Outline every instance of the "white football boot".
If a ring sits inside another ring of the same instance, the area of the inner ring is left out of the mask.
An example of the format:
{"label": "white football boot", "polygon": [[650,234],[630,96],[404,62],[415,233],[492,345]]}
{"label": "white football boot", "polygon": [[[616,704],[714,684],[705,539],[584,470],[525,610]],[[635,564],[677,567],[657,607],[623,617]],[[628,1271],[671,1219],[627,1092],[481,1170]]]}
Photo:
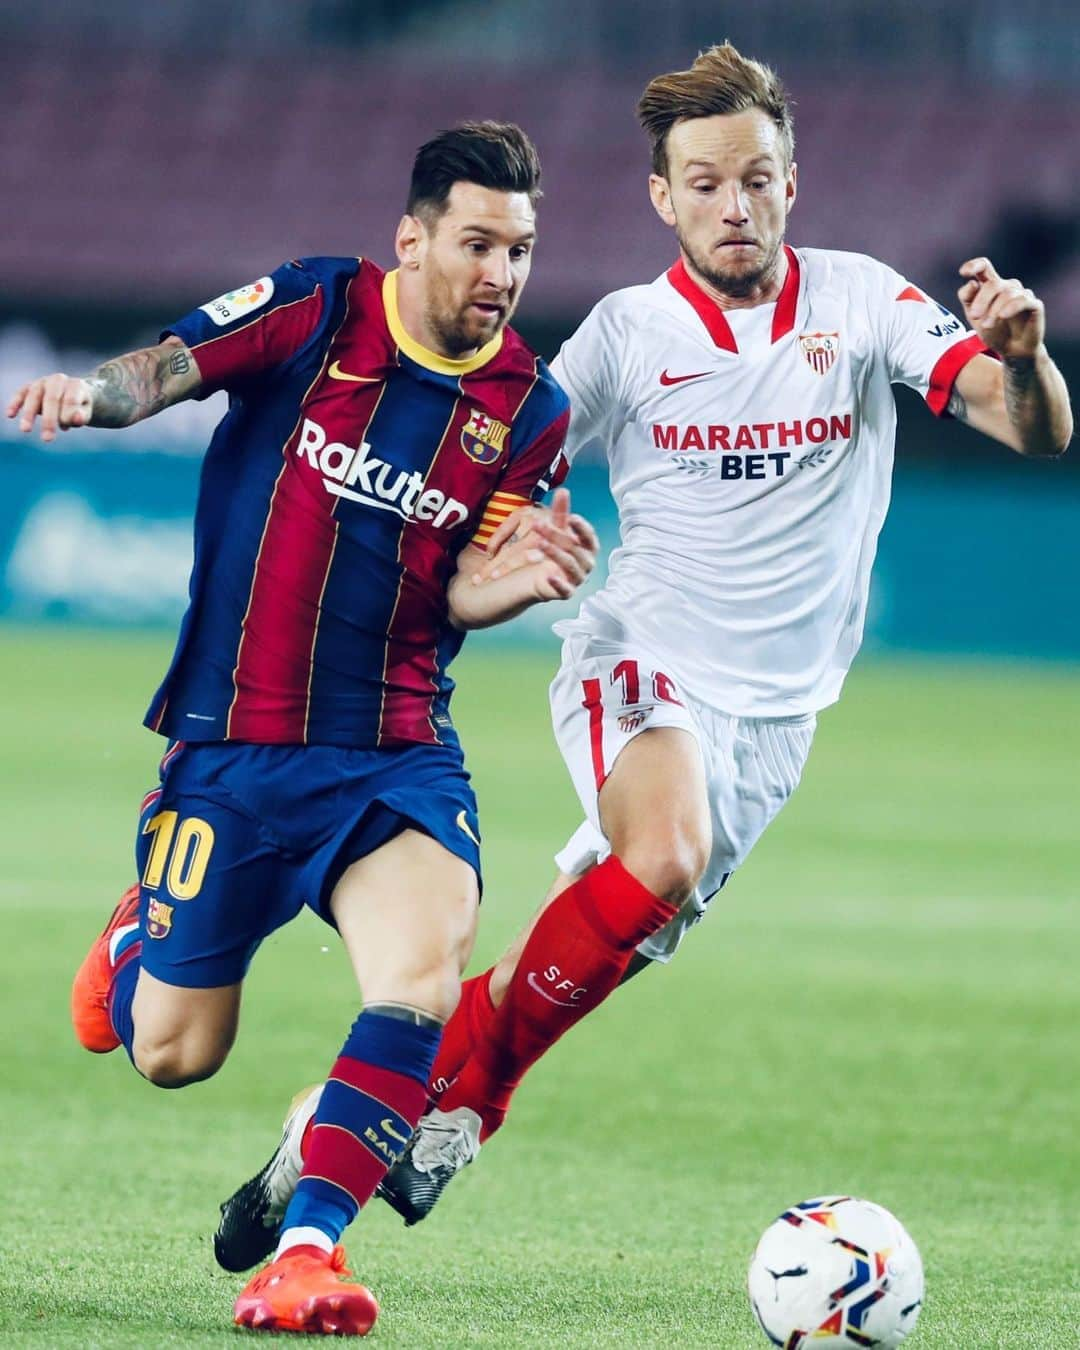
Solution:
{"label": "white football boot", "polygon": [[469,1108],[462,1107],[445,1112],[435,1108],[422,1117],[410,1144],[401,1158],[388,1172],[376,1192],[403,1217],[407,1226],[412,1226],[427,1216],[452,1178],[477,1157],[480,1147],[481,1118]]}

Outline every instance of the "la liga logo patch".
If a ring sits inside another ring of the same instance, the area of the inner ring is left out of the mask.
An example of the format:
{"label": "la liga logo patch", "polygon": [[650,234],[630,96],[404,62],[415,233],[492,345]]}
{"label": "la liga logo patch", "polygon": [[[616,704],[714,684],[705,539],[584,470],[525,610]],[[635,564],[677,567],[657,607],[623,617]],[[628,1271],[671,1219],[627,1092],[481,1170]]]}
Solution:
{"label": "la liga logo patch", "polygon": [[252,283],[231,291],[200,307],[217,326],[225,326],[263,306],[271,299],[274,292],[274,282],[270,276],[265,276]]}

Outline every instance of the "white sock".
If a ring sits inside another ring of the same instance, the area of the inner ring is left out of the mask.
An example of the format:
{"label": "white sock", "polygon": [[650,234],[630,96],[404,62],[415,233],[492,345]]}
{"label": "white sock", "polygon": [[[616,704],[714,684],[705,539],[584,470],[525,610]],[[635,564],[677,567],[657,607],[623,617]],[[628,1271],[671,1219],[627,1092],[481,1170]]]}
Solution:
{"label": "white sock", "polygon": [[328,1234],[314,1227],[291,1227],[282,1232],[273,1260],[277,1259],[290,1248],[302,1245],[316,1246],[328,1253],[332,1252],[335,1244]]}

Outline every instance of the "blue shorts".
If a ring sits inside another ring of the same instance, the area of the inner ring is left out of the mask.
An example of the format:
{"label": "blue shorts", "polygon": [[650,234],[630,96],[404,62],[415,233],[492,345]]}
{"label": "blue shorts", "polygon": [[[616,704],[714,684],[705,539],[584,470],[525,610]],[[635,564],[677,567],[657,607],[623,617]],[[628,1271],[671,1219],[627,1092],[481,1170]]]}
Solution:
{"label": "blue shorts", "polygon": [[224,743],[173,744],[161,762],[161,785],[144,798],[135,857],[141,882],[142,966],[153,976],[172,985],[205,988],[240,982],[260,942],[308,906],[330,924],[329,896],[345,869],[407,828],[418,829],[470,864],[480,878],[479,837],[476,803],[459,747],[422,745],[381,749]]}

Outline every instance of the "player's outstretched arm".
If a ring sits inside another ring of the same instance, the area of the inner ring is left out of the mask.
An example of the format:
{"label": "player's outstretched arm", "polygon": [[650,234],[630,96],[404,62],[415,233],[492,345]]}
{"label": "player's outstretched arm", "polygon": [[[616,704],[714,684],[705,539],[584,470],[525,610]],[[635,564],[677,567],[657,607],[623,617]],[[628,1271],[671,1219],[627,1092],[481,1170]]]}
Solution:
{"label": "player's outstretched arm", "polygon": [[90,375],[82,378],[56,373],[33,380],[16,391],[6,408],[8,418],[18,418],[20,431],[31,433],[38,416],[41,420],[41,437],[46,443],[54,440],[58,432],[81,426],[116,427],[130,426],[197,392],[202,382],[195,358],[179,338],[170,337],[157,346],[140,350],[109,360]]}
{"label": "player's outstretched arm", "polygon": [[1066,383],[1045,347],[1045,317],[1043,303],[1017,279],[1002,279],[986,257],[967,260],[959,270],[965,281],[958,293],[968,324],[989,348],[1001,358],[997,362],[986,356],[975,357],[959,372],[947,408],[954,416],[1027,456],[1055,456],[1064,452],[1073,434],[1073,420]]}
{"label": "player's outstretched arm", "polygon": [[582,517],[570,514],[570,493],[564,488],[557,489],[550,512],[530,507],[528,533],[521,539],[522,550],[513,567],[491,577],[489,553],[470,545],[458,556],[458,570],[448,586],[448,599],[451,621],[460,629],[487,627],[510,619],[535,603],[570,598],[594,568],[600,543],[591,525]]}

